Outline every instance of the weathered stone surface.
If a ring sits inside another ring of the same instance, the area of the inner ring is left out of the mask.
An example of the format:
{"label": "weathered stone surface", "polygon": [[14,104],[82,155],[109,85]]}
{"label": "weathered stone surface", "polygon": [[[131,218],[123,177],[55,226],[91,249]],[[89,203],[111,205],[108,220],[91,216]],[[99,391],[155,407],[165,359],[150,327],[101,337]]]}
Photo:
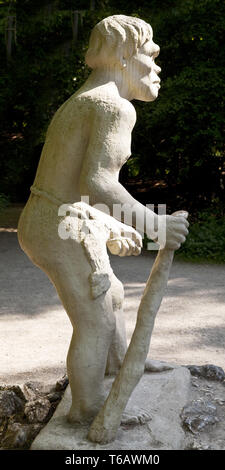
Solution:
{"label": "weathered stone surface", "polygon": [[1,446],[1,441],[5,434],[8,424],[9,418],[7,417],[3,418],[0,418],[0,448]]}
{"label": "weathered stone surface", "polygon": [[24,403],[13,391],[9,390],[3,390],[5,391],[0,391],[0,418],[3,418],[8,417],[15,414],[23,410]]}
{"label": "weathered stone surface", "polygon": [[4,384],[0,384],[0,391],[11,391],[15,393],[21,400],[25,402],[26,400],[23,390],[21,385],[16,385],[18,384],[12,385]]}
{"label": "weathered stone surface", "polygon": [[[44,449],[48,450],[67,449],[77,449],[81,450],[92,449],[107,449],[111,450],[130,449],[146,450],[151,449],[182,449],[184,444],[185,434],[181,425],[180,414],[188,399],[190,380],[190,372],[185,368],[181,367],[173,370],[160,373],[145,373],[131,396],[126,409],[126,414],[132,418],[130,422],[135,422],[134,417],[150,415],[151,419],[144,424],[131,425],[127,423],[120,425],[116,440],[109,444],[103,445],[91,443],[87,438],[89,426],[76,425],[68,423],[66,416],[71,405],[71,394],[70,389],[68,386],[63,398],[50,421],[41,431],[32,444],[31,449]],[[105,385],[106,391],[109,392],[113,378],[105,378]]]}
{"label": "weathered stone surface", "polygon": [[61,393],[59,392],[52,392],[48,394],[47,393],[46,398],[51,402],[49,403],[54,403],[61,399]]}
{"label": "weathered stone surface", "polygon": [[2,438],[1,447],[5,449],[25,449],[29,448],[30,444],[40,430],[40,425],[36,424],[35,425],[23,424],[15,422],[10,422],[8,425],[7,430],[3,439]]}
{"label": "weathered stone surface", "polygon": [[42,395],[43,390],[43,384],[39,383],[41,382],[29,381],[31,382],[26,382],[23,387],[24,394],[26,398],[27,401],[34,400]]}
{"label": "weathered stone surface", "polygon": [[[136,120],[136,112],[130,101],[134,99],[149,102],[157,98],[160,86],[159,74],[161,69],[154,61],[161,49],[153,41],[152,27],[144,21],[133,16],[115,15],[104,19],[95,26],[86,55],[86,63],[93,69],[87,81],[56,113],[48,129],[46,140],[34,183],[31,188],[31,196],[21,216],[18,227],[18,237],[21,247],[34,263],[43,269],[55,286],[65,307],[72,324],[76,326],[67,357],[68,373],[73,397],[69,421],[85,421],[91,418],[102,402],[102,392],[106,360],[108,355],[107,373],[115,372],[117,365],[122,363],[127,347],[124,321],[122,317],[123,287],[112,271],[106,247],[121,256],[139,255],[141,251],[142,238],[139,232],[144,232],[144,219],[149,219],[149,228],[159,227],[153,238],[161,246],[139,306],[137,324],[126,357],[105,407],[96,418],[89,435],[93,442],[109,442],[115,437],[126,404],[132,392],[143,373],[155,319],[166,287],[174,251],[183,243],[188,232],[187,213],[183,211],[169,215],[158,215],[134,199],[118,180],[119,170],[131,154],[131,133]],[[119,201],[129,211],[136,212],[136,232],[131,218],[128,226],[118,221],[119,215],[109,216]],[[87,203],[82,200],[86,194],[88,199]],[[120,319],[114,323],[117,313]],[[64,390],[64,385],[55,391]]]}
{"label": "weathered stone surface", "polygon": [[212,364],[208,364],[200,366],[192,365],[188,365],[187,367],[190,371],[193,376],[203,377],[207,379],[218,381],[222,381],[221,382],[225,380],[225,374],[224,370],[220,367],[216,366]]}
{"label": "weathered stone surface", "polygon": [[55,391],[57,392],[61,392],[65,390],[69,382],[67,375],[65,375],[60,379],[58,380],[55,387]]}
{"label": "weathered stone surface", "polygon": [[29,401],[25,406],[24,412],[26,417],[27,417],[29,423],[40,423],[45,422],[48,416],[51,406],[50,401],[46,398],[42,397],[35,400]]}
{"label": "weathered stone surface", "polygon": [[185,427],[186,427],[194,434],[204,429],[206,426],[214,424],[219,421],[216,415],[217,409],[215,405],[209,401],[205,402],[199,401],[201,400],[196,400],[186,405],[183,409],[181,413],[181,418]]}
{"label": "weathered stone surface", "polygon": [[[56,384],[47,384],[39,382],[28,382],[23,385],[12,385],[0,384],[0,449],[28,449],[36,436],[40,430],[51,417],[55,409],[63,394],[63,390],[56,392],[55,390]],[[57,382],[59,388],[63,389],[68,379],[64,376]]]}

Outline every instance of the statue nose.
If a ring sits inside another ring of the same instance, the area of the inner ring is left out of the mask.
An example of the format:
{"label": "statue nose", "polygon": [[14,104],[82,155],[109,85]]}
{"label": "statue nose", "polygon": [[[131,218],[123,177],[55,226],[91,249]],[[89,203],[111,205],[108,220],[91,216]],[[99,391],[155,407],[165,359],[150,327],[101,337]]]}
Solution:
{"label": "statue nose", "polygon": [[153,42],[153,52],[156,58],[158,56],[160,52],[160,48],[157,44]]}

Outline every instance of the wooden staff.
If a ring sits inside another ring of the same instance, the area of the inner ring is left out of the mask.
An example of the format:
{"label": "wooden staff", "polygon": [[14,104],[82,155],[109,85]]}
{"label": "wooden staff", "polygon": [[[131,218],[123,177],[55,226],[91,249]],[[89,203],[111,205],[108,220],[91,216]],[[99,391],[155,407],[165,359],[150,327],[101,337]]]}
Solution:
{"label": "wooden staff", "polygon": [[[91,441],[103,444],[110,442],[115,439],[117,431],[121,422],[122,414],[126,406],[131,394],[144,373],[145,367],[145,363],[149,349],[151,337],[157,312],[158,312],[164,293],[167,283],[174,254],[173,250],[165,248],[159,251],[148,280],[139,306],[136,324],[129,347],[127,351],[122,365],[112,385],[111,390],[103,406],[94,420],[90,428],[88,437]],[[184,211],[177,211],[172,216],[182,216],[187,218],[188,213]]]}

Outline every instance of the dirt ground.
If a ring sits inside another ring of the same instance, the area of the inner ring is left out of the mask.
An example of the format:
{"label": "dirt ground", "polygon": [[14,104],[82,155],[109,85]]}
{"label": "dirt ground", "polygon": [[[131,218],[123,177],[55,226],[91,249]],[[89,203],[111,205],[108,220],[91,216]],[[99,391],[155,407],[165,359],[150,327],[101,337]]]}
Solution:
{"label": "dirt ground", "polygon": [[[16,232],[2,229],[0,233],[0,333],[1,355],[0,383],[23,383],[29,380],[39,380],[45,382],[54,382],[65,373],[65,360],[72,331],[71,326],[54,289],[46,275],[33,265],[19,247]],[[225,293],[225,270],[223,265],[197,264],[174,261],[167,290],[157,317],[149,354],[152,358],[166,361],[181,365],[194,364],[201,365],[209,363],[225,368],[225,311],[224,307]],[[145,252],[139,258],[133,257],[122,258],[112,257],[111,261],[114,271],[125,287],[125,313],[128,339],[130,339],[135,323],[137,308],[154,259],[153,253]],[[219,421],[197,435],[188,432],[187,447],[221,449],[225,449],[225,384],[192,377],[193,383],[190,399],[211,400],[216,405]]]}
{"label": "dirt ground", "polygon": [[[59,375],[63,372],[65,365],[65,358],[71,335],[71,326],[54,288],[45,274],[33,265],[18,245],[16,232],[0,232],[0,296],[1,328],[0,336],[1,346],[1,365],[0,380],[23,380],[23,374],[40,378]],[[157,316],[149,354],[154,358],[182,365],[212,363],[225,369],[225,314],[224,304],[225,296],[225,270],[223,265],[200,265],[175,261],[172,267],[168,288]],[[128,338],[130,338],[134,327],[139,302],[154,259],[152,253],[147,252],[138,257],[112,257],[111,263],[116,274],[125,286],[125,314]]]}

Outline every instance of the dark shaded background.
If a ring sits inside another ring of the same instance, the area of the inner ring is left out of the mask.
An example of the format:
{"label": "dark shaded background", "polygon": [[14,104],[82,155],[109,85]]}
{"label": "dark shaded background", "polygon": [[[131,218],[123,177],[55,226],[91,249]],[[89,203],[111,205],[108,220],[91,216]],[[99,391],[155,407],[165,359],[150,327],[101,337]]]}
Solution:
{"label": "dark shaded background", "polygon": [[153,103],[134,102],[138,117],[133,134],[132,156],[121,171],[120,177],[122,182],[137,199],[144,203],[167,203],[169,210],[187,208],[192,215],[208,208],[221,217],[224,213],[224,187],[225,181],[224,136],[225,56],[224,48],[225,38],[225,4],[220,0],[158,0],[144,1],[106,0],[78,1],[64,0],[46,1],[13,0],[0,2],[0,54],[1,58],[0,101],[1,124],[0,131],[0,201],[22,202],[26,201],[36,170],[49,122],[57,108],[83,83],[90,72],[83,62],[91,29],[102,18],[112,14],[124,14],[138,16],[152,24],[154,31],[154,39],[162,48],[157,62],[162,68],[161,76],[162,84],[159,98]]}

